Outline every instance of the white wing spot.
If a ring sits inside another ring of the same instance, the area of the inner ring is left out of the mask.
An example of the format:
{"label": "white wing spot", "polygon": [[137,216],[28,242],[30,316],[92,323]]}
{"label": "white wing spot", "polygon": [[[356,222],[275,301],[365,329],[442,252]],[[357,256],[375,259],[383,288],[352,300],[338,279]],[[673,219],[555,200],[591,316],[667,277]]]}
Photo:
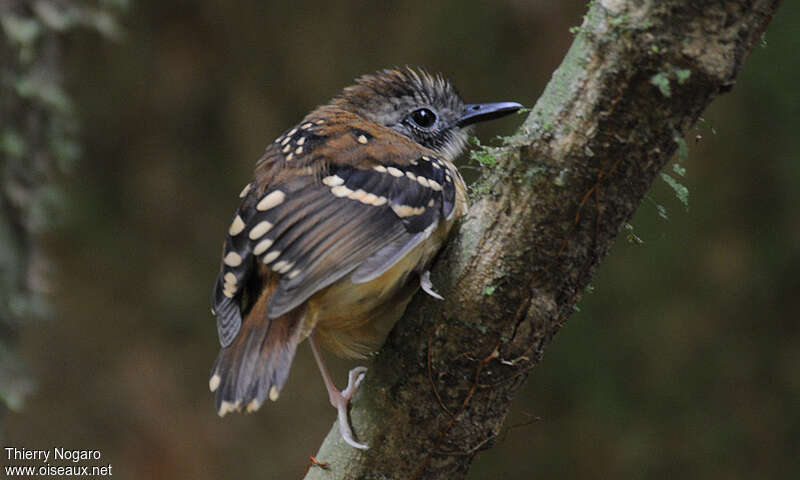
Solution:
{"label": "white wing spot", "polygon": [[287,161],[291,161],[293,159],[293,155],[295,154],[291,153],[287,155],[285,159]]}
{"label": "white wing spot", "polygon": [[239,195],[239,198],[243,198],[247,195],[251,188],[251,184],[247,183],[249,184],[245,185]]}
{"label": "white wing spot", "polygon": [[279,397],[279,393],[276,387],[272,386],[270,389],[269,394],[269,399],[272,401],[276,401]]}
{"label": "white wing spot", "polygon": [[374,205],[379,196],[376,195],[371,193],[367,193],[362,199],[359,199],[364,203],[370,205]]}
{"label": "white wing spot", "polygon": [[234,252],[228,252],[223,261],[225,265],[232,267],[238,267],[242,262],[242,257],[238,253]]}
{"label": "white wing spot", "polygon": [[219,386],[221,382],[221,377],[217,374],[215,373],[211,378],[209,381],[209,388],[211,392],[214,392]]}
{"label": "white wing spot", "polygon": [[[295,143],[299,146],[301,146],[305,143],[306,137],[302,137]],[[300,153],[299,151],[298,153]]]}
{"label": "white wing spot", "polygon": [[440,191],[442,190],[442,186],[437,182],[435,180],[429,179],[428,180],[429,187],[436,191]]}
{"label": "white wing spot", "polygon": [[359,143],[363,144],[367,144],[368,142],[368,141],[365,135],[360,135],[357,139]]}
{"label": "white wing spot", "polygon": [[305,123],[299,128],[306,130],[312,127],[313,125],[313,123],[309,122]]}
{"label": "white wing spot", "polygon": [[297,133],[298,128],[293,128],[292,130],[287,133],[288,138],[289,137],[291,137],[296,133]]}
{"label": "white wing spot", "polygon": [[272,266],[273,271],[279,271],[285,267],[287,264],[288,266],[288,262],[284,260],[283,260],[276,263]]}
{"label": "white wing spot", "polygon": [[257,411],[260,407],[260,405],[257,399],[254,399],[250,402],[249,402],[246,408],[247,413],[251,413]]}
{"label": "white wing spot", "polygon": [[278,273],[283,274],[287,273],[289,271],[294,267],[295,263],[294,261],[283,266],[279,269],[278,268]]}
{"label": "white wing spot", "polygon": [[263,253],[273,244],[273,240],[269,239],[265,239],[260,242],[254,247],[253,254],[257,256],[262,254]]}
{"label": "white wing spot", "polygon": [[281,142],[281,146],[284,146],[291,141],[291,139],[290,137],[287,137]]}
{"label": "white wing spot", "polygon": [[412,172],[407,170],[406,175],[410,180],[415,181],[416,179],[416,175]]}
{"label": "white wing spot", "polygon": [[394,167],[388,167],[387,170],[389,174],[396,177],[400,177],[404,176],[403,172],[400,170]]}
{"label": "white wing spot", "polygon": [[286,145],[285,145],[281,151],[285,154],[289,152],[291,150],[292,146],[293,145],[288,144]]}
{"label": "white wing spot", "polygon": [[333,187],[345,184],[344,183],[344,179],[343,179],[337,175],[332,175],[326,177],[322,179],[323,184],[328,185],[326,186]]}
{"label": "white wing spot", "polygon": [[301,272],[301,270],[300,269],[296,269],[289,273],[287,277],[290,279],[292,279],[299,275]]}
{"label": "white wing spot", "polygon": [[222,402],[218,413],[220,417],[224,416],[226,413],[240,410],[240,401],[238,400],[234,403],[224,401]]}
{"label": "white wing spot", "polygon": [[269,194],[264,197],[256,206],[257,210],[261,211],[265,211],[275,207],[283,202],[285,198],[285,193],[279,190],[275,190]]}
{"label": "white wing spot", "polygon": [[242,232],[245,227],[245,225],[241,217],[237,215],[230,226],[228,232],[230,236],[235,236]]}
{"label": "white wing spot", "polygon": [[256,240],[262,236],[273,228],[273,224],[267,221],[262,221],[251,229],[248,235],[251,240]]}
{"label": "white wing spot", "polygon": [[283,274],[291,270],[294,265],[294,262],[289,262],[282,260],[273,265],[272,270],[278,273]]}
{"label": "white wing spot", "polygon": [[224,282],[223,289],[223,293],[226,297],[231,298],[234,296],[237,290],[237,280],[234,274],[228,271],[223,278]]}
{"label": "white wing spot", "polygon": [[334,196],[339,197],[344,197],[349,195],[352,191],[352,190],[343,185],[339,185],[332,188],[331,187],[331,192]]}
{"label": "white wing spot", "polygon": [[421,185],[425,187],[430,187],[428,180],[424,177],[420,176],[417,177],[417,182]]}
{"label": "white wing spot", "polygon": [[381,165],[378,165],[373,167],[374,170],[379,172],[382,173],[386,173],[387,171],[386,167],[385,167]]}
{"label": "white wing spot", "polygon": [[381,206],[387,203],[387,201],[388,201],[386,197],[380,196],[372,203],[375,206]]}
{"label": "white wing spot", "polygon": [[303,148],[302,146],[298,146],[295,151],[294,153],[299,155],[302,154],[303,150]]}
{"label": "white wing spot", "polygon": [[228,412],[232,411],[236,410],[235,409],[232,403],[226,401],[222,401],[220,407],[218,411],[218,415],[223,418]]}
{"label": "white wing spot", "polygon": [[349,198],[353,200],[357,200],[363,203],[368,203],[364,201],[366,196],[367,196],[367,192],[361,189],[357,189],[359,190],[354,191],[348,195],[348,199]]}
{"label": "white wing spot", "polygon": [[264,264],[268,264],[273,261],[279,256],[281,252],[279,251],[272,251],[263,257],[262,261]]}
{"label": "white wing spot", "polygon": [[417,208],[405,205],[392,205],[393,210],[399,217],[403,218],[407,217],[421,214],[425,211],[425,207],[417,207]]}

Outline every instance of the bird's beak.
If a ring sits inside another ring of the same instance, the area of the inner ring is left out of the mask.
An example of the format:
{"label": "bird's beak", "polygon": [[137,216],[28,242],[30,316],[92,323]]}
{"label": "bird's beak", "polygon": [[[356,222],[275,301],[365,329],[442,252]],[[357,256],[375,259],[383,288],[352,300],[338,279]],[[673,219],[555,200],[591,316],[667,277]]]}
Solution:
{"label": "bird's beak", "polygon": [[523,106],[518,103],[514,102],[501,102],[497,103],[467,104],[461,116],[456,123],[457,126],[462,127],[475,123],[499,118],[517,111]]}

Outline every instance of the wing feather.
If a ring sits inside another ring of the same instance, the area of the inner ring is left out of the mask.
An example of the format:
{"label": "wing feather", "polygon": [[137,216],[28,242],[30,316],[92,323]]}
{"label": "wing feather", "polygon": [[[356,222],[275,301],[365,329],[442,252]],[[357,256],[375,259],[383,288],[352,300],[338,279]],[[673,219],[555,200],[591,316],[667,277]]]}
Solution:
{"label": "wing feather", "polygon": [[[321,123],[311,115],[272,144],[257,166],[256,183],[246,193],[225,242],[222,264],[213,293],[213,309],[216,314],[220,342],[224,347],[232,342],[241,327],[241,313],[249,308],[248,288],[262,282],[267,270],[256,265],[265,265],[281,277],[266,307],[268,317],[275,318],[296,308],[317,292],[350,273],[353,283],[363,283],[378,277],[428,237],[442,219],[449,218],[454,210],[456,194],[454,167],[418,145],[384,127],[362,121],[356,132],[348,127],[353,122],[345,111]],[[365,146],[362,136],[370,140]]]}

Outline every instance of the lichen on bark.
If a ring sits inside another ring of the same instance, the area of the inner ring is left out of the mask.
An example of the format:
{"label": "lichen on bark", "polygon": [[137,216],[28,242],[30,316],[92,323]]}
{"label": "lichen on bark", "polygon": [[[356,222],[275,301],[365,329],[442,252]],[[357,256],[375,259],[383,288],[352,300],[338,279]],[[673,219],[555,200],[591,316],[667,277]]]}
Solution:
{"label": "lichen on bark", "polygon": [[6,409],[19,410],[33,389],[34,382],[24,362],[17,356],[15,348],[20,328],[35,318],[45,316],[49,310],[43,294],[46,289],[47,266],[39,244],[39,236],[50,229],[60,217],[61,193],[55,185],[57,178],[67,172],[81,151],[77,141],[77,112],[63,86],[62,45],[68,32],[87,28],[98,31],[108,37],[115,37],[120,32],[110,12],[119,8],[118,1],[102,0],[97,8],[70,0],[0,0],[0,92],[0,429]]}

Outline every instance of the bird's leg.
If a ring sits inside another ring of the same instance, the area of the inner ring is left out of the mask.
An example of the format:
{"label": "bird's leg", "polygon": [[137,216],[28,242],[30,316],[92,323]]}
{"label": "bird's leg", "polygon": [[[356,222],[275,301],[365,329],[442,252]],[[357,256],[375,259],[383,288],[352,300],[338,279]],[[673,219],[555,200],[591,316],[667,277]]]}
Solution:
{"label": "bird's leg", "polygon": [[431,271],[427,270],[420,275],[420,285],[423,291],[434,298],[441,300],[445,299],[435,291],[433,287],[432,283],[430,279],[430,272]]}
{"label": "bird's leg", "polygon": [[365,375],[367,368],[362,366],[354,368],[349,372],[347,387],[341,391],[337,389],[332,380],[323,359],[315,338],[315,332],[312,332],[309,338],[310,345],[329,395],[330,402],[333,407],[337,409],[340,434],[345,442],[354,447],[360,449],[365,449],[369,448],[367,445],[356,442],[353,438],[352,431],[349,423],[347,410],[350,400],[357,390]]}

